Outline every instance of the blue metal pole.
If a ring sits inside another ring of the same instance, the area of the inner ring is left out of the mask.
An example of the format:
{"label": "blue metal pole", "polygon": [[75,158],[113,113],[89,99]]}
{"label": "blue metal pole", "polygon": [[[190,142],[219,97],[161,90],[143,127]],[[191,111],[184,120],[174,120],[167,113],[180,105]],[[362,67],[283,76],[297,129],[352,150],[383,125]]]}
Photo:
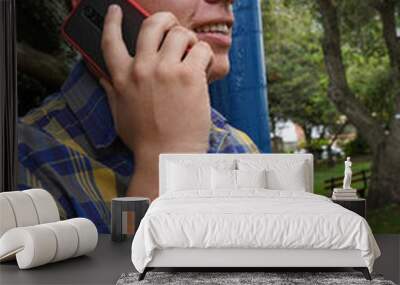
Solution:
{"label": "blue metal pole", "polygon": [[261,9],[261,5],[259,0],[239,0],[235,2],[234,10],[235,16],[235,25],[233,33],[233,44],[230,55],[231,63],[231,70],[229,75],[223,80],[214,83],[210,86],[211,100],[212,106],[225,116],[231,125],[243,131],[250,136],[263,153],[271,153],[271,147],[269,125],[269,117],[267,93],[267,86],[263,40]]}

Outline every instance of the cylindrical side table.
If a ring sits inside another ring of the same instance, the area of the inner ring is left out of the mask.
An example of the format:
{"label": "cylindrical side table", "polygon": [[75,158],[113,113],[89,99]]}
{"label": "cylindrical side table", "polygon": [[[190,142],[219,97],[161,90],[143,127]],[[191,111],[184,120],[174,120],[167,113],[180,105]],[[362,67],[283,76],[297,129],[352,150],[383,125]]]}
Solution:
{"label": "cylindrical side table", "polygon": [[146,212],[150,204],[150,200],[148,198],[140,197],[121,197],[112,199],[111,212],[111,235],[112,241],[122,241],[126,239],[130,235],[134,235],[138,228],[140,223]]}

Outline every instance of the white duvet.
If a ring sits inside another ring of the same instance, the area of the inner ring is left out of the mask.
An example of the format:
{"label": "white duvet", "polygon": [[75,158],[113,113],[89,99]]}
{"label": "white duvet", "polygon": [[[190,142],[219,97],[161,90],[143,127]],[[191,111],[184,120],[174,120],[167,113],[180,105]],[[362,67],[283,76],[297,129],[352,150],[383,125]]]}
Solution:
{"label": "white duvet", "polygon": [[297,191],[285,191],[250,189],[230,192],[219,192],[217,198],[214,194],[195,191],[172,192],[164,195],[154,201],[142,221],[134,238],[132,246],[132,261],[136,269],[141,273],[152,258],[155,249],[176,248],[271,248],[278,249],[282,248],[297,249],[359,249],[367,267],[372,272],[374,260],[380,256],[380,251],[365,219],[354,213],[332,202],[327,198],[319,195]]}

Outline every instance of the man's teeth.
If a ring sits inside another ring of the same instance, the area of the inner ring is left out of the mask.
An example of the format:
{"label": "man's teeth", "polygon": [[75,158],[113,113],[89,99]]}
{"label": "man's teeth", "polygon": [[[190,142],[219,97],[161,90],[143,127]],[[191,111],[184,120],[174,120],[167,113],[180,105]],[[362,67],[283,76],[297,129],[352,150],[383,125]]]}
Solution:
{"label": "man's teeth", "polygon": [[225,24],[214,24],[210,25],[206,25],[195,29],[195,32],[202,33],[217,33],[228,34],[229,32],[229,27]]}

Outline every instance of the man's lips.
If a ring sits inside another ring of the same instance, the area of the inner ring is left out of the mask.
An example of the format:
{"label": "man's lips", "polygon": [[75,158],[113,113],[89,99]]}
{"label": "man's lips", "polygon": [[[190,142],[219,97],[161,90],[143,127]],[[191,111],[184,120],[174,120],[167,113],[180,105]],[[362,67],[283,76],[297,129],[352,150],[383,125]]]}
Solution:
{"label": "man's lips", "polygon": [[199,40],[204,41],[212,45],[217,47],[228,48],[232,45],[232,28],[234,19],[233,16],[220,16],[220,18],[210,19],[206,20],[204,19],[201,21],[196,21],[194,25],[192,26],[192,30],[196,33]]}
{"label": "man's lips", "polygon": [[232,44],[232,38],[230,34],[226,34],[211,32],[200,32],[196,33],[199,40],[204,41],[210,44],[210,45],[214,45],[219,46],[225,48],[229,48]]}

